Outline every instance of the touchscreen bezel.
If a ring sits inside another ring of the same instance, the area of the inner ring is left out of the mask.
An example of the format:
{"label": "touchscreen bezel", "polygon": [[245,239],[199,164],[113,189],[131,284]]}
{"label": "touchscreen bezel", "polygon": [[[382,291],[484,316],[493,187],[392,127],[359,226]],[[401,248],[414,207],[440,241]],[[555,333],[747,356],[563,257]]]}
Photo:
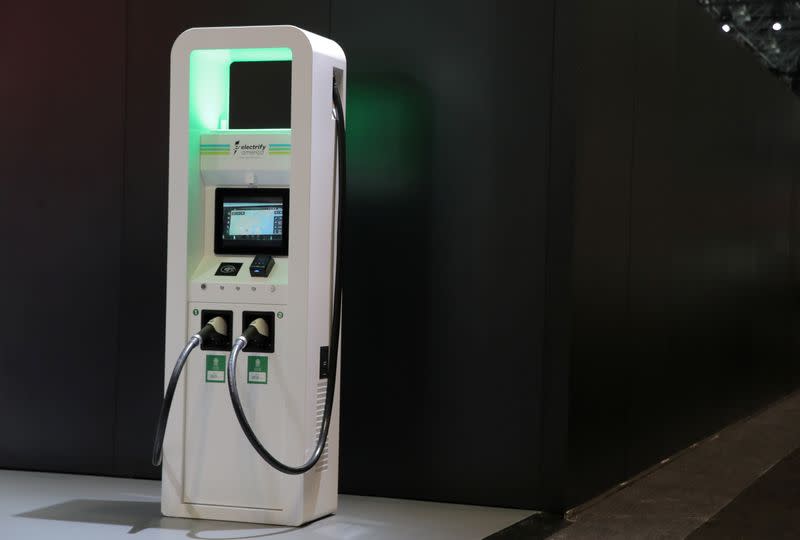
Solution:
{"label": "touchscreen bezel", "polygon": [[[216,188],[215,193],[214,248],[215,254],[228,254],[251,255],[262,254],[276,256],[287,256],[289,243],[289,188]],[[246,202],[258,202],[264,198],[278,198],[282,201],[283,211],[282,237],[279,244],[273,244],[269,241],[259,240],[233,240],[224,238],[224,205],[225,201]]]}

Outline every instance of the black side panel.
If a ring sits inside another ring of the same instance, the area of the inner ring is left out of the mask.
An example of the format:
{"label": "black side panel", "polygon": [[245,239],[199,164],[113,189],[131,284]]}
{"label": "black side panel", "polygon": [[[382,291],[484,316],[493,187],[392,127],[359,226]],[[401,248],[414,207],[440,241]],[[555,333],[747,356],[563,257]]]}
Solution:
{"label": "black side panel", "polygon": [[2,343],[0,389],[0,467],[104,474],[112,472],[115,368],[119,290],[119,239],[121,214],[124,33],[124,2],[93,0],[76,3],[33,1],[4,3],[0,23],[0,97],[4,129],[0,130],[0,223],[5,241],[0,276],[3,289],[0,299],[0,339]]}
{"label": "black side panel", "polygon": [[[159,471],[150,465],[152,438],[163,392],[165,275],[168,166],[169,81],[170,48],[179,34],[190,27],[293,24],[322,35],[328,35],[330,6],[328,0],[305,0],[301,2],[268,2],[249,0],[221,4],[207,0],[158,2],[151,0],[135,0],[128,4],[126,157],[123,235],[122,286],[120,325],[120,372],[117,399],[116,461],[114,470],[116,474],[157,478]],[[141,341],[142,324],[147,324],[153,340]]]}
{"label": "black side panel", "polygon": [[367,0],[336,0],[333,4],[333,37],[347,50],[349,171],[346,292],[343,356],[341,457],[341,490],[352,493],[507,506],[540,507],[548,504],[541,488],[540,455],[546,204],[550,119],[553,2],[406,2],[401,5]]}

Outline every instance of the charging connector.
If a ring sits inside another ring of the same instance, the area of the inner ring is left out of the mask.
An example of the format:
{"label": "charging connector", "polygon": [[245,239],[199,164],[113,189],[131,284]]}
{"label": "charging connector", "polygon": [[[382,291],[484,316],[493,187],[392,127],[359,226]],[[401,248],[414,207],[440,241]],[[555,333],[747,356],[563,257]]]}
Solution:
{"label": "charging connector", "polygon": [[242,335],[246,335],[249,330],[248,342],[243,352],[251,352],[274,353],[275,349],[275,312],[268,312],[244,311],[242,314]]}
{"label": "charging connector", "polygon": [[[200,316],[201,326],[204,330],[207,325],[211,324],[213,331],[206,331],[202,341],[201,350],[220,351],[229,351],[232,345],[232,339],[229,330],[233,328],[233,312],[229,310],[202,310]],[[224,332],[218,331],[224,328]]]}
{"label": "charging connector", "polygon": [[263,318],[259,317],[252,320],[251,321],[244,330],[241,336],[237,339],[237,343],[241,343],[242,347],[242,350],[248,350],[253,343],[266,340],[270,337],[270,331],[268,323]]}

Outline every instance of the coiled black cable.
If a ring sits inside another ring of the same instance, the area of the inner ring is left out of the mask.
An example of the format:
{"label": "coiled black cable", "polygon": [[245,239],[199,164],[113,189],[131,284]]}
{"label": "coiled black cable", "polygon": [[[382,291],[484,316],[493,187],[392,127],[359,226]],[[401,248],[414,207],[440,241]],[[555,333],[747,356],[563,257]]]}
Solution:
{"label": "coiled black cable", "polygon": [[337,153],[338,169],[338,213],[337,220],[333,310],[331,319],[330,340],[328,351],[329,372],[322,423],[315,448],[308,460],[302,465],[296,467],[284,464],[272,455],[261,443],[253,431],[246,417],[239,397],[236,380],[236,366],[239,353],[247,344],[249,335],[256,331],[254,326],[249,327],[235,342],[228,361],[228,387],[235,414],[245,435],[258,454],[268,463],[280,472],[293,475],[302,474],[312,469],[323,454],[330,427],[336,384],[340,338],[342,301],[342,273],[346,180],[346,157],[345,120],[341,98],[336,81],[333,83],[333,100],[336,116]]}

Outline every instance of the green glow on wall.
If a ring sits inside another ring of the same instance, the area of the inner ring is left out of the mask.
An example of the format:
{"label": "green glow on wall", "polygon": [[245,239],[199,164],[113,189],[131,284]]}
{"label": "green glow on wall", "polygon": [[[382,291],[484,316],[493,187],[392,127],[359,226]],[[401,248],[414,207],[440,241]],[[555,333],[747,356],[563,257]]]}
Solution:
{"label": "green glow on wall", "polygon": [[359,200],[372,204],[382,201],[400,204],[404,200],[415,198],[423,200],[431,184],[430,171],[434,170],[433,156],[435,149],[432,98],[429,90],[403,74],[371,74],[355,73],[348,75],[346,119],[347,123],[348,167],[350,172],[348,200],[360,205]]}
{"label": "green glow on wall", "polygon": [[218,130],[227,127],[228,121],[229,89],[229,71],[231,62],[254,61],[292,61],[292,49],[284,47],[280,48],[220,49],[200,49],[192,51],[190,57],[189,106],[190,129]]}

